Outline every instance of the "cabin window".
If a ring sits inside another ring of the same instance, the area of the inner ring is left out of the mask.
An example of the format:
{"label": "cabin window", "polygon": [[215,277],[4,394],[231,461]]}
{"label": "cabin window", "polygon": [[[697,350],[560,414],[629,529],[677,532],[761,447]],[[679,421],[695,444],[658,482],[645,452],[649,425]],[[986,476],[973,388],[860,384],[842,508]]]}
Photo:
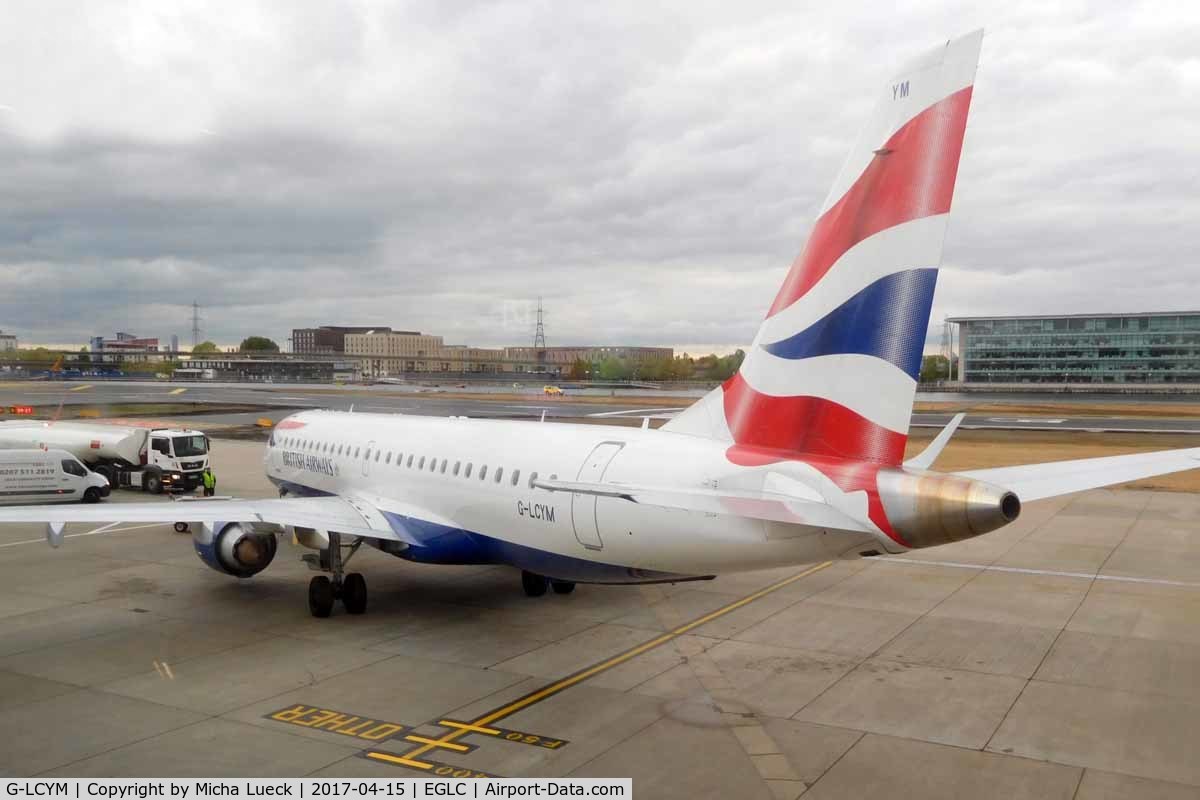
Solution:
{"label": "cabin window", "polygon": [[538,474],[537,472],[532,472],[529,477],[528,482],[529,489],[533,489],[535,481],[537,480]]}
{"label": "cabin window", "polygon": [[448,463],[446,459],[442,459],[441,464],[440,471],[441,475],[446,473],[447,463]]}
{"label": "cabin window", "polygon": [[498,484],[501,482],[503,473],[503,467],[499,467],[495,473],[494,482]]}
{"label": "cabin window", "polygon": [[414,455],[410,454],[407,461],[407,467],[411,468],[413,465]]}
{"label": "cabin window", "polygon": [[453,468],[452,472],[453,476],[458,476],[460,471],[461,461],[456,461]]}
{"label": "cabin window", "polygon": [[518,469],[513,472],[511,479],[511,484],[514,488],[518,485],[520,476],[520,470]]}
{"label": "cabin window", "polygon": [[469,479],[471,476],[473,464],[469,461],[466,466],[464,476]]}
{"label": "cabin window", "polygon": [[479,478],[481,481],[486,479],[487,469],[487,465],[482,465],[480,469]]}
{"label": "cabin window", "polygon": [[424,456],[422,456],[419,460],[418,465],[418,469],[424,469],[425,460],[426,460]]}
{"label": "cabin window", "polygon": [[436,472],[437,466],[437,458],[430,458],[430,472]]}
{"label": "cabin window", "polygon": [[369,446],[365,452],[364,457],[365,462],[366,461],[370,461],[372,452]]}
{"label": "cabin window", "polygon": [[354,453],[354,457],[358,459],[360,452],[361,448],[357,447],[356,446]]}

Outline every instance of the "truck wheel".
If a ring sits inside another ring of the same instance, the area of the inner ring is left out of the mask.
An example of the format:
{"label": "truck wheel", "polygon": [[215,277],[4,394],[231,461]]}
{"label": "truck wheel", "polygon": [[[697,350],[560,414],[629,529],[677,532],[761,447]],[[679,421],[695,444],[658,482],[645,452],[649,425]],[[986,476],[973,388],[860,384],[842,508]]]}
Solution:
{"label": "truck wheel", "polygon": [[157,471],[148,471],[145,475],[143,481],[143,487],[145,491],[154,494],[161,494],[163,487],[161,476]]}
{"label": "truck wheel", "polygon": [[101,498],[100,490],[96,487],[88,487],[83,494],[83,503],[98,503]]}
{"label": "truck wheel", "polygon": [[114,489],[117,488],[117,471],[106,465],[99,465],[94,471],[98,474],[104,477],[108,481],[110,488]]}
{"label": "truck wheel", "polygon": [[187,533],[189,530],[189,523],[185,522],[175,522],[174,525],[174,530],[178,533]]}

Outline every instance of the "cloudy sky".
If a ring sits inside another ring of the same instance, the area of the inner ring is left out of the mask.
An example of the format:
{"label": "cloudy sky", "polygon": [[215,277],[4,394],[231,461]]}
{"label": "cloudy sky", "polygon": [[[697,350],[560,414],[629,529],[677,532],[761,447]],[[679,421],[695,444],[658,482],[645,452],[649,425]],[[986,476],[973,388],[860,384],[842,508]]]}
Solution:
{"label": "cloudy sky", "polygon": [[120,329],[190,343],[191,300],[203,305],[204,336],[226,344],[260,333],[284,342],[292,327],[320,324],[382,324],[443,334],[450,343],[519,344],[532,338],[532,302],[544,296],[548,342],[668,344],[693,352],[748,343],[805,236],[875,89],[895,65],[945,39],[981,26],[987,29],[934,315],[1185,309],[1200,308],[1200,3],[915,2],[901,14],[878,2],[463,2],[349,3],[17,0],[0,33],[0,326],[26,342],[75,343]]}

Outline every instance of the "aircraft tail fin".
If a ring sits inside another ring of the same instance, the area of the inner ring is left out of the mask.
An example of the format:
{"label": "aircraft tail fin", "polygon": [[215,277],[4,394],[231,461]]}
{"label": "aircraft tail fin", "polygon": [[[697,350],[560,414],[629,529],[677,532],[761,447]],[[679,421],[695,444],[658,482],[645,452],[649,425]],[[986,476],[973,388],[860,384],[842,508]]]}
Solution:
{"label": "aircraft tail fin", "polygon": [[794,262],[737,374],[667,425],[668,430],[729,440],[733,460],[758,463],[780,452],[900,465],[903,456],[982,38],[982,30],[945,43],[907,65],[880,88],[878,103],[834,182],[800,256]]}

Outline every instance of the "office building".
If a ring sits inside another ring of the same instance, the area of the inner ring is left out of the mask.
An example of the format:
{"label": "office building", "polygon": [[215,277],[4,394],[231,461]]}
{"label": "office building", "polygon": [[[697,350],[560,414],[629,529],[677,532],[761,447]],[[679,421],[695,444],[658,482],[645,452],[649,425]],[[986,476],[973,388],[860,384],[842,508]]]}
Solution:
{"label": "office building", "polygon": [[1200,384],[1200,311],[1190,312],[1153,312],[1130,314],[1092,314],[1049,316],[960,317],[946,320],[957,327],[962,384],[976,384],[1129,384],[1133,385]]}

